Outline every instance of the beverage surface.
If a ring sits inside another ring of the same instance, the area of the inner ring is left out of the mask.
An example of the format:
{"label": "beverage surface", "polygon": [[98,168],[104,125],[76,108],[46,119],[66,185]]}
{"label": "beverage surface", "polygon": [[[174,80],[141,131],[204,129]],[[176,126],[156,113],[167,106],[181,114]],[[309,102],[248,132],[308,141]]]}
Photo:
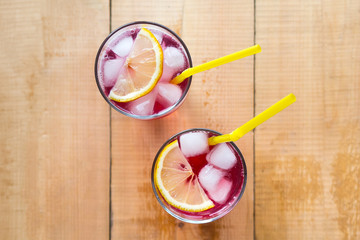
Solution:
{"label": "beverage surface", "polygon": [[[163,55],[163,71],[161,77],[156,85],[151,92],[135,100],[128,102],[119,102],[109,99],[113,105],[125,112],[139,116],[147,116],[164,112],[179,102],[183,95],[188,85],[188,81],[176,85],[169,83],[171,79],[189,67],[189,60],[187,57],[186,52],[179,40],[166,30],[156,26],[147,26],[146,28],[153,34],[161,46]],[[100,86],[105,96],[109,96],[109,93],[116,83],[128,56],[132,50],[135,41],[142,26],[135,25],[121,29],[117,32],[108,40],[99,56],[98,67],[98,76]]]}
{"label": "beverage surface", "polygon": [[[187,132],[179,136],[167,145],[173,145],[175,143],[181,152],[182,156],[178,156],[178,158],[184,157],[189,164],[192,174],[184,177],[175,177],[179,170],[188,168],[184,163],[172,164],[166,163],[167,156],[163,157],[161,153],[157,160],[161,161],[159,158],[165,158],[163,168],[170,168],[167,166],[172,166],[173,170],[164,171],[162,175],[157,171],[157,178],[164,178],[163,183],[157,184],[162,198],[167,203],[167,207],[173,212],[182,217],[196,220],[207,219],[226,213],[238,200],[244,186],[245,172],[241,156],[230,143],[223,143],[213,146],[208,146],[207,139],[215,134],[211,132],[196,131],[192,132]],[[194,193],[198,194],[198,199],[203,199],[203,201],[192,201],[196,208],[192,209],[185,204],[192,204],[187,198],[196,199],[193,195]],[[202,190],[198,191],[194,190],[184,193],[185,189],[195,189],[191,186],[198,184]],[[174,199],[184,202],[184,206],[180,203],[172,204]],[[189,187],[177,187],[188,183]],[[169,194],[162,194],[169,189]],[[173,173],[173,177],[167,176]],[[179,183],[173,183],[176,179]],[[160,188],[167,188],[165,191]],[[160,181],[155,179],[155,183]],[[187,197],[178,197],[182,195]],[[209,205],[208,201],[213,203]],[[205,196],[201,196],[204,192]]]}

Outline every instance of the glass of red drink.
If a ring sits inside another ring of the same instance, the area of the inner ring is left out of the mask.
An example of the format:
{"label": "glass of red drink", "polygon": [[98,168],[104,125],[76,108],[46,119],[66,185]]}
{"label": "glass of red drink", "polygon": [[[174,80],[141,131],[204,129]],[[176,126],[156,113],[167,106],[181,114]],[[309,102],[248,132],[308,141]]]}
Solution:
{"label": "glass of red drink", "polygon": [[[127,24],[120,27],[111,33],[102,43],[98,51],[95,62],[95,76],[98,87],[102,95],[111,107],[123,114],[130,117],[143,120],[149,120],[163,117],[175,111],[181,105],[185,98],[190,87],[192,77],[190,77],[180,84],[176,85],[169,83],[171,79],[178,75],[187,68],[192,67],[192,63],[190,54],[185,44],[178,35],[168,28],[162,25],[151,22],[141,21]],[[137,35],[142,28],[149,30],[156,38],[162,49],[163,55],[163,69],[161,77],[152,91],[137,99],[127,102],[121,102],[115,101],[109,98],[109,93],[116,83],[117,79],[127,57],[132,48]]]}
{"label": "glass of red drink", "polygon": [[208,223],[224,216],[232,210],[243,195],[245,188],[247,176],[246,164],[240,151],[233,142],[221,143],[214,146],[209,146],[207,140],[209,137],[221,135],[217,132],[209,129],[191,129],[178,133],[165,142],[158,152],[155,158],[152,169],[152,186],[156,197],[161,206],[171,215],[176,218],[185,222],[194,223]]}

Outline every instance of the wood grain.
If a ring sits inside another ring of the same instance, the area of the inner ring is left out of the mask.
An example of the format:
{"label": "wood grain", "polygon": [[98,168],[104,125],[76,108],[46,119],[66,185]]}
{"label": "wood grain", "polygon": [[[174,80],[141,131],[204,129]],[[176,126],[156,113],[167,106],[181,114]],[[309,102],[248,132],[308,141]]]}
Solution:
{"label": "wood grain", "polygon": [[[85,0],[74,1],[15,0],[0,2],[0,81],[0,239],[110,239],[132,239],[302,239],[360,239],[360,118],[360,1],[324,1],[242,0],[213,1],[163,0],[140,1],[120,0],[105,1]],[[109,24],[114,28],[135,20],[153,21],[166,25],[179,34],[186,43],[196,65],[252,45],[254,41],[262,46],[263,51],[254,58],[250,57],[194,76],[189,95],[181,108],[166,118],[154,121],[141,121],[128,118],[110,109],[99,93],[95,83],[93,69],[96,51],[109,32]],[[164,141],[177,132],[193,127],[205,127],[225,133],[229,132],[269,106],[292,91],[299,98],[294,105],[257,128],[254,135],[250,133],[237,142],[247,162],[248,181],[244,195],[236,208],[227,216],[210,224],[199,225],[185,224],[169,216],[157,202],[151,188],[150,174],[153,158]],[[112,158],[111,197],[112,222],[109,221],[110,158]],[[255,200],[253,194],[254,167],[255,171]],[[255,201],[255,220],[253,205]]]}
{"label": "wood grain", "polygon": [[0,239],[108,239],[109,169],[109,108],[98,92],[94,79],[93,68],[95,55],[99,45],[108,32],[108,3],[104,1],[92,1],[60,2],[35,0],[31,1],[17,0],[0,3],[1,54],[0,114]]}
{"label": "wood grain", "polygon": [[255,134],[255,156],[256,160],[255,183],[255,219],[256,239],[360,239],[360,185],[359,181],[360,171],[360,119],[359,97],[360,85],[360,20],[359,15],[360,1],[300,1],[256,1],[256,40],[263,48],[262,54],[256,57],[256,112],[258,113],[290,92],[294,93],[298,100],[294,105],[258,128]]}
{"label": "wood grain", "polygon": [[[211,224],[197,225],[185,224],[168,215],[159,205],[152,191],[150,177],[153,160],[157,151],[166,140],[177,132],[190,128],[203,127],[225,132],[229,132],[253,116],[253,58],[251,57],[234,63],[194,76],[190,92],[184,104],[173,114],[163,119],[145,122],[128,118],[112,110],[112,212],[113,223],[111,233],[111,239],[235,239],[240,236],[244,239],[251,239],[253,235],[253,145],[251,133],[237,143],[246,158],[248,170],[248,184],[244,196],[236,208],[227,216]],[[225,2],[211,1],[154,1],[144,2],[142,7],[132,1],[123,1],[113,0],[112,5],[112,27],[115,28],[122,24],[136,20],[148,20],[157,22],[167,26],[179,34],[187,45],[191,53],[194,65],[216,58],[253,45],[253,11],[254,7],[252,1],[229,1]]]}

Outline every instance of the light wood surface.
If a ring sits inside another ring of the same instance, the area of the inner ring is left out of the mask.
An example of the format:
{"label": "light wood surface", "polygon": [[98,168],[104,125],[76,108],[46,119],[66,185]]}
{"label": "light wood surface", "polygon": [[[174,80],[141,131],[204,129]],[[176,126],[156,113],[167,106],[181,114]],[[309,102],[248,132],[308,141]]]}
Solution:
{"label": "light wood surface", "polygon": [[95,3],[84,1],[58,3],[32,0],[33,1],[14,1],[2,2],[0,6],[1,18],[1,46],[0,129],[0,239],[108,239],[109,231],[109,108],[99,94],[94,80],[93,67],[96,50],[109,28],[108,3],[104,1]]}
{"label": "light wood surface", "polygon": [[[0,64],[0,236],[0,240],[25,239],[259,239],[360,239],[360,93],[360,1],[252,1],[158,0],[146,1],[112,0],[62,2],[34,0],[0,2]],[[111,109],[97,90],[94,77],[94,59],[99,46],[111,30],[134,20],[145,20],[157,22],[167,26],[179,34],[186,44],[196,65],[259,43],[264,50],[255,57],[249,57],[194,76],[189,94],[182,107],[168,117],[153,121],[133,120]],[[159,205],[152,191],[150,177],[152,162],[160,146],[175,133],[189,128],[204,127],[227,133],[291,92],[298,96],[296,103],[236,142],[245,157],[248,171],[248,180],[244,196],[232,212],[214,223],[199,225],[185,224],[169,216]]]}
{"label": "light wood surface", "polygon": [[256,57],[256,114],[291,91],[297,96],[297,101],[293,106],[255,130],[255,202],[256,239],[360,239],[360,108],[360,1],[341,2],[337,1],[304,1],[296,3],[287,1],[256,1],[256,40],[263,48],[263,52]]}

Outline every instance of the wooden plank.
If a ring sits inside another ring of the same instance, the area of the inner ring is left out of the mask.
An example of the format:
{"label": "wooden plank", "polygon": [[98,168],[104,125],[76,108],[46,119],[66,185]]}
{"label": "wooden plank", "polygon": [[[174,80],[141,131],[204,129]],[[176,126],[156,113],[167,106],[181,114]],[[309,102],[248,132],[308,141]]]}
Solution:
{"label": "wooden plank", "polygon": [[360,87],[360,20],[359,15],[360,1],[301,1],[296,2],[282,1],[256,1],[256,41],[263,46],[263,53],[256,58],[256,114],[290,92],[297,96],[297,102],[287,110],[267,122],[257,129],[255,139],[256,176],[255,183],[255,221],[256,239],[360,239],[360,193],[359,189],[360,163],[360,119],[359,97]]}
{"label": "wooden plank", "polygon": [[[235,239],[240,236],[244,239],[251,239],[253,235],[253,149],[252,133],[237,142],[246,159],[248,170],[248,182],[245,194],[236,208],[227,216],[213,223],[201,225],[184,224],[167,214],[159,205],[152,191],[150,177],[152,164],[156,153],[165,140],[177,132],[190,128],[203,127],[225,132],[229,132],[252,117],[253,113],[253,58],[250,57],[207,72],[201,73],[194,77],[189,95],[184,104],[173,114],[163,119],[145,122],[128,118],[112,110],[112,213],[113,224],[111,232],[111,239]],[[158,1],[143,2],[141,7],[132,1],[124,1],[114,0],[112,4],[112,27],[115,28],[122,24],[135,20],[148,20],[158,22],[171,28],[181,36],[187,45],[191,53],[194,65],[222,56],[252,45],[254,32],[253,25],[253,11],[254,7],[252,1],[229,1],[225,2],[211,1]]]}
{"label": "wooden plank", "polygon": [[88,1],[65,2],[16,0],[0,3],[1,26],[1,44],[0,129],[0,233],[1,239],[104,239],[108,238],[109,215],[108,211],[109,197],[109,108],[98,92],[94,79],[93,66],[96,52],[101,42],[108,32],[109,21],[107,1],[94,2]]}
{"label": "wooden plank", "polygon": [[[176,133],[180,126],[176,126],[180,114],[176,113],[164,119],[152,121],[143,121],[131,119],[122,115],[112,109],[112,184],[111,182],[112,196],[111,200],[112,208],[112,220],[111,239],[173,239],[175,235],[174,230],[176,223],[175,219],[168,216],[166,212],[162,210],[153,193],[150,179],[152,163],[158,149],[167,138]],[[140,8],[138,2],[130,1],[112,1],[112,28],[114,29],[121,25],[132,21],[141,20],[153,21],[167,26],[179,34],[181,32],[183,0],[169,2],[165,1],[143,1]]]}

